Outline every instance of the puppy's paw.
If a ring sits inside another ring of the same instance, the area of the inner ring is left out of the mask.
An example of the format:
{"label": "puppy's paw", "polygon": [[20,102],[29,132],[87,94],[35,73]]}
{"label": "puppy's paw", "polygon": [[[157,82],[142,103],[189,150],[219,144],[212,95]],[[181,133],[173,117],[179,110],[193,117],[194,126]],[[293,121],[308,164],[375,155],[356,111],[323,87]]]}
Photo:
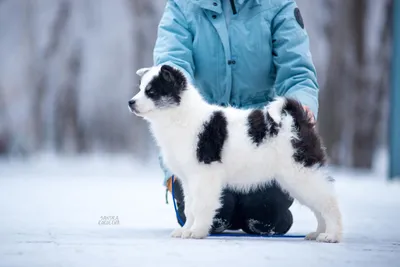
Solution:
{"label": "puppy's paw", "polygon": [[186,229],[182,232],[182,236],[180,236],[184,239],[188,239],[191,238],[192,232],[190,229]]}
{"label": "puppy's paw", "polygon": [[190,238],[195,239],[202,239],[207,237],[209,233],[208,229],[193,229],[192,231],[191,229],[191,234]]}
{"label": "puppy's paw", "polygon": [[176,238],[181,238],[183,233],[183,229],[182,228],[178,228],[176,229],[171,233],[171,237]]}
{"label": "puppy's paw", "polygon": [[320,234],[319,232],[312,232],[310,233],[305,236],[305,240],[316,240],[317,238]]}
{"label": "puppy's paw", "polygon": [[332,243],[338,243],[340,242],[340,238],[336,235],[334,234],[324,233],[320,233],[316,239],[317,242]]}

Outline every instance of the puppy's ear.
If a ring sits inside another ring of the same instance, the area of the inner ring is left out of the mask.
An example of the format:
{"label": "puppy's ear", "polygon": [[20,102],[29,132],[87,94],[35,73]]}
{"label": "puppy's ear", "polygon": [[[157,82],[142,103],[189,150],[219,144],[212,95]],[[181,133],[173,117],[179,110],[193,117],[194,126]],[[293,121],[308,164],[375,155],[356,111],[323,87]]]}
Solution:
{"label": "puppy's ear", "polygon": [[140,69],[136,71],[136,74],[141,77],[147,72],[151,69],[149,68],[140,68]]}
{"label": "puppy's ear", "polygon": [[162,65],[161,70],[161,75],[165,81],[169,82],[173,82],[175,81],[175,77],[174,76],[175,72],[174,68],[168,65]]}

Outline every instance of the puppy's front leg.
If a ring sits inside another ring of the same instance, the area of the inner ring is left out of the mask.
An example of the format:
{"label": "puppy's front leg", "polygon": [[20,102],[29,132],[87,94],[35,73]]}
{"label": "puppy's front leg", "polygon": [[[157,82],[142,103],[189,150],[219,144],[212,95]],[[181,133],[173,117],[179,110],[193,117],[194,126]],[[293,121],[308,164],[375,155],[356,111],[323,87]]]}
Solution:
{"label": "puppy's front leg", "polygon": [[180,237],[187,238],[188,234],[190,237],[190,230],[194,223],[193,204],[193,198],[188,196],[187,195],[185,202],[185,211],[186,221],[182,229]]}
{"label": "puppy's front leg", "polygon": [[193,207],[193,202],[191,197],[187,196],[185,198],[185,207],[184,211],[186,218],[185,225],[184,223],[183,227],[175,229],[172,233],[171,236],[177,238],[184,237],[188,235],[187,231],[188,232],[190,232],[190,228],[193,226],[194,222],[194,216],[192,211]]}
{"label": "puppy's front leg", "polygon": [[193,207],[193,199],[190,192],[189,188],[186,182],[185,181],[181,181],[184,196],[184,200],[185,204],[184,211],[186,219],[185,224],[180,228],[175,229],[172,233],[171,236],[177,238],[187,235],[186,231],[189,231],[192,226],[194,222]]}
{"label": "puppy's front leg", "polygon": [[182,236],[184,238],[193,238],[198,239],[205,238],[209,233],[215,215],[217,210],[221,207],[220,199],[222,191],[221,180],[214,176],[208,176],[199,178],[191,189],[192,197],[192,210],[194,217],[194,221],[193,225],[190,229],[185,231]]}

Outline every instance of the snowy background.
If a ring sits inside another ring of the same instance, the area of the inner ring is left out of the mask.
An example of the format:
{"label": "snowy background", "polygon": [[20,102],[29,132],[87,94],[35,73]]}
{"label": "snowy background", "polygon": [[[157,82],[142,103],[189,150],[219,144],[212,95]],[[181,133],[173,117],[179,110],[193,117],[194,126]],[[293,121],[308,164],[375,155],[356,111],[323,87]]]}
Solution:
{"label": "snowy background", "polygon": [[[152,65],[152,52],[158,23],[166,0],[0,0],[0,267],[31,266],[218,266],[225,263],[231,266],[290,266],[302,264],[306,266],[400,266],[400,231],[397,226],[400,216],[400,183],[387,181],[387,134],[389,79],[392,43],[392,0],[297,0],[305,21],[321,88],[318,129],[326,144],[344,216],[345,238],[341,244],[321,244],[295,239],[226,239],[213,237],[208,240],[172,240],[168,234],[177,226],[172,204],[166,205],[161,171],[158,166],[155,147],[145,123],[128,112],[127,102],[136,92],[137,77],[134,73],[137,68]],[[316,222],[308,210],[296,203],[292,208],[295,221],[290,233],[305,234],[314,229]],[[101,216],[118,216],[119,225],[99,225]]]}
{"label": "snowy background", "polygon": [[[223,266],[360,266],[367,267],[399,266],[400,254],[400,233],[399,228],[400,212],[400,183],[388,183],[379,172],[366,172],[338,169],[332,170],[336,179],[336,188],[343,214],[344,228],[344,241],[338,244],[319,243],[300,239],[242,238],[228,238],[213,237],[203,240],[170,239],[170,233],[177,225],[170,196],[168,206],[165,201],[165,192],[160,183],[160,173],[153,163],[136,165],[131,157],[97,156],[88,158],[63,158],[43,157],[28,162],[0,163],[0,267],[105,266]],[[310,211],[296,202],[291,208],[295,223],[288,234],[305,234],[315,229],[317,223]],[[119,225],[98,225],[102,216],[118,216]]]}

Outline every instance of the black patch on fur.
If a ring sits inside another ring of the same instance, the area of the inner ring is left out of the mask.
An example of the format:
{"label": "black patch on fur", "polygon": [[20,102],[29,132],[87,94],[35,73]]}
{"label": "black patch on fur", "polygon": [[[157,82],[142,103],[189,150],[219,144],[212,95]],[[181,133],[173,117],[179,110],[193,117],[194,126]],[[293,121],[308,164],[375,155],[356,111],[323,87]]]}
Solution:
{"label": "black patch on fur", "polygon": [[267,125],[266,123],[264,114],[262,110],[260,110],[256,109],[251,112],[248,117],[248,134],[251,139],[253,143],[259,146],[265,138],[267,134]]}
{"label": "black patch on fur", "polygon": [[302,164],[306,167],[310,167],[316,165],[321,166],[325,164],[326,160],[326,156],[320,138],[302,105],[298,101],[288,98],[283,108],[283,112],[286,112],[292,116],[294,120],[294,125],[296,129],[299,139],[292,139],[292,145],[295,151],[293,157],[295,161]]}
{"label": "black patch on fur", "polygon": [[159,75],[154,78],[147,86],[145,89],[146,96],[153,100],[157,107],[163,107],[171,105],[179,105],[181,100],[181,95],[183,91],[187,89],[187,82],[185,77],[183,73],[177,69],[172,67],[168,65],[163,65],[160,70]]}
{"label": "black patch on fur", "polygon": [[281,126],[281,125],[275,122],[272,118],[268,112],[266,113],[266,117],[268,129],[267,131],[269,136],[271,137],[275,137],[279,133],[279,129]]}
{"label": "black patch on fur", "polygon": [[295,15],[296,20],[303,30],[304,28],[304,21],[303,19],[299,8],[295,8],[294,13],[294,17]]}
{"label": "black patch on fur", "polygon": [[209,121],[204,123],[203,131],[199,133],[199,138],[197,146],[197,158],[200,163],[210,164],[213,162],[221,162],[221,155],[224,144],[227,139],[228,135],[227,126],[227,121],[225,116],[222,111],[215,111],[211,116]]}

